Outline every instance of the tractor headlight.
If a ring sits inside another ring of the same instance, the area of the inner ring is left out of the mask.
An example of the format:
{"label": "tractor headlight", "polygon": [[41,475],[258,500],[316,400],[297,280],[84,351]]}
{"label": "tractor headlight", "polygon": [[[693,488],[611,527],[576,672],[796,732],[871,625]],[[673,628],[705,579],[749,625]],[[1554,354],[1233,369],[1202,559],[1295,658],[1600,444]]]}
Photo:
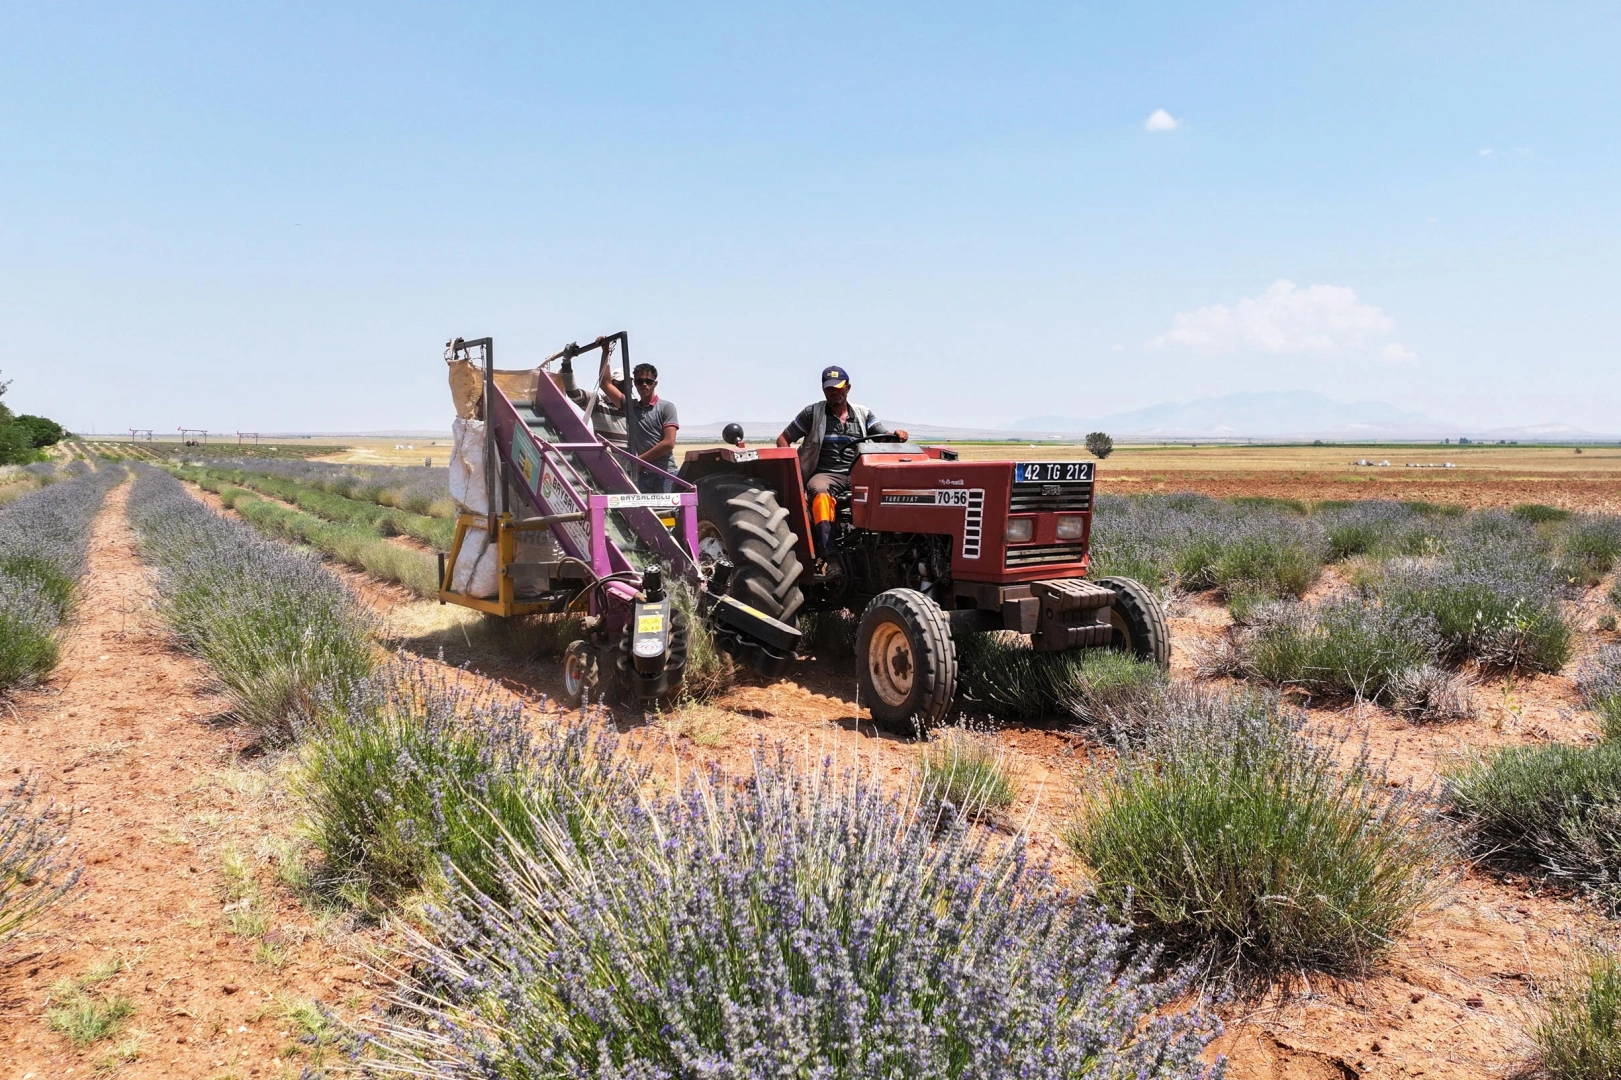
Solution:
{"label": "tractor headlight", "polygon": [[1034,528],[1034,519],[1027,518],[1009,518],[1006,528],[1005,536],[1007,543],[1017,543],[1028,542],[1033,538]]}
{"label": "tractor headlight", "polygon": [[1077,516],[1059,516],[1056,520],[1056,539],[1061,540],[1071,541],[1082,539],[1084,532],[1084,518]]}

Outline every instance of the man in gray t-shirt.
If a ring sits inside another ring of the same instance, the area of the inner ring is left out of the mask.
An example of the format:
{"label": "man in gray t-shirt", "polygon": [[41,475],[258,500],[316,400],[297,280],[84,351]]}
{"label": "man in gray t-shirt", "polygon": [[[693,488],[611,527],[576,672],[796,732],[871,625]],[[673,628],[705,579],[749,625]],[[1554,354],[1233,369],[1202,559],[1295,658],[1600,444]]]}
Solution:
{"label": "man in gray t-shirt", "polygon": [[[657,369],[652,364],[638,364],[632,373],[636,397],[627,404],[630,451],[642,460],[671,474],[676,471],[673,449],[679,425],[677,409],[674,403],[659,398],[656,392],[658,377]],[[642,492],[668,493],[670,483],[662,476],[647,470],[638,470],[639,475],[633,478]]]}

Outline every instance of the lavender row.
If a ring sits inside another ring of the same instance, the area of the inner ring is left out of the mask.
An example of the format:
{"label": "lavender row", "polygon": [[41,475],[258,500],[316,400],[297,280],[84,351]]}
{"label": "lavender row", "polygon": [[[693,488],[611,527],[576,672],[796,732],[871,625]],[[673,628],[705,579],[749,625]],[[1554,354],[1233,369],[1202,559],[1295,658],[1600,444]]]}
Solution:
{"label": "lavender row", "polygon": [[109,467],[93,473],[87,468],[60,470],[70,479],[54,479],[46,486],[0,507],[0,692],[38,679],[53,670],[59,657],[58,632],[68,612],[84,570],[92,522],[111,487],[124,478],[123,470]]}
{"label": "lavender row", "polygon": [[135,466],[137,477],[128,508],[145,557],[159,568],[160,609],[179,639],[211,665],[240,718],[274,737],[288,735],[297,718],[308,715],[320,697],[345,694],[370,672],[374,662],[370,618],[344,584],[313,556],[263,538],[246,525],[223,518],[191,497],[173,477],[151,466]]}

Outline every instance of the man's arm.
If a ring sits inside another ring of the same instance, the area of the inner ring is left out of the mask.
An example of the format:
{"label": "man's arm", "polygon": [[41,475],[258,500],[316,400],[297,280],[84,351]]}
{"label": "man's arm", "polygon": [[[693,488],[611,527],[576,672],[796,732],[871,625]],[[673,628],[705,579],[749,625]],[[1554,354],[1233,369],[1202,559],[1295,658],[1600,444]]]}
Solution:
{"label": "man's arm", "polygon": [[609,355],[604,348],[599,373],[599,388],[602,394],[612,407],[618,409],[624,406],[624,395],[621,389],[613,379]]}
{"label": "man's arm", "polygon": [[814,406],[802,410],[777,438],[776,443],[777,447],[786,447],[803,438],[807,437],[810,419]]}
{"label": "man's arm", "polygon": [[[891,434],[890,429],[880,420],[875,416],[870,416],[866,428],[868,435],[876,435]],[[892,432],[901,442],[909,441],[909,433],[903,429]]]}
{"label": "man's arm", "polygon": [[665,424],[663,428],[663,434],[660,441],[639,456],[642,460],[652,462],[660,461],[672,455],[677,436],[678,428],[676,424]]}

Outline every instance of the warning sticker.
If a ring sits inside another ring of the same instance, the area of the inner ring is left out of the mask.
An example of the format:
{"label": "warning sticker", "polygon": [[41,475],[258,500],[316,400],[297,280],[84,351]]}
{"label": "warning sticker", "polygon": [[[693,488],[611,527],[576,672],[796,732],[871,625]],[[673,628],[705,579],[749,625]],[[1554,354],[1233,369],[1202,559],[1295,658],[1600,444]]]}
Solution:
{"label": "warning sticker", "polygon": [[645,614],[638,617],[637,634],[659,633],[663,627],[663,619],[662,614]]}

